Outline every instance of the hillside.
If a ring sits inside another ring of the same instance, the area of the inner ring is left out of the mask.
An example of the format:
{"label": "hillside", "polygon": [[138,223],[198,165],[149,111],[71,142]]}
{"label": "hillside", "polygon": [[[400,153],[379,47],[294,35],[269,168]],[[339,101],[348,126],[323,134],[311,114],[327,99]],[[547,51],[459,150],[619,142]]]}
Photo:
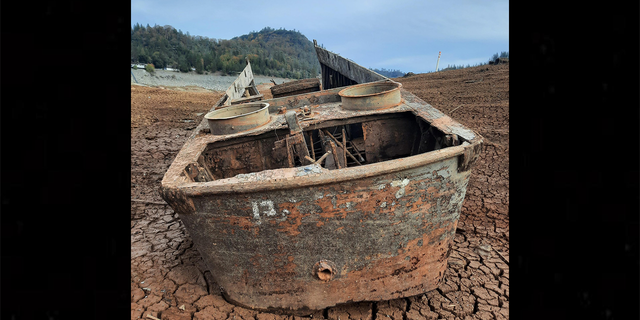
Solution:
{"label": "hillside", "polygon": [[176,29],[171,26],[143,26],[136,24],[131,30],[131,63],[152,63],[157,68],[162,68],[170,66],[186,72],[193,68],[199,73],[220,71],[224,74],[230,74],[241,71],[245,65],[245,58],[250,60],[254,73],[262,75],[297,79],[314,77],[320,72],[320,67],[316,57],[312,42],[299,32],[266,27],[258,32],[254,32],[228,40],[194,36]]}

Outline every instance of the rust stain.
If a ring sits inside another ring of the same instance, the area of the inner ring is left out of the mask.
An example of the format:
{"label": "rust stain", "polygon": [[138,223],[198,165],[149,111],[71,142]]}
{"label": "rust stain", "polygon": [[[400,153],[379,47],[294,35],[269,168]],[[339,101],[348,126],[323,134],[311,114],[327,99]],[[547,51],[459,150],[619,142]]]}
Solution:
{"label": "rust stain", "polygon": [[298,208],[299,203],[294,203],[286,202],[279,205],[279,211],[287,210],[290,212],[287,216],[287,219],[278,223],[281,228],[276,231],[286,233],[291,236],[296,236],[300,234],[299,228],[302,224],[302,220],[305,215],[301,214]]}

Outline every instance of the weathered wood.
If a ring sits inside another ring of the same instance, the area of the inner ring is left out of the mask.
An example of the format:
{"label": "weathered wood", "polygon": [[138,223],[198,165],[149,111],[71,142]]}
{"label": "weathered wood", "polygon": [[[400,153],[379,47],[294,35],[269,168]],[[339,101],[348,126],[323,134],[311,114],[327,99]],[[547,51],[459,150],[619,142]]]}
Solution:
{"label": "weathered wood", "polygon": [[314,162],[315,160],[315,150],[313,140],[313,134],[314,133],[310,132],[308,133],[311,147],[312,154],[312,158]]}
{"label": "weathered wood", "polygon": [[296,112],[292,110],[288,110],[285,115],[285,119],[289,128],[290,132],[290,134],[295,134],[301,132],[302,132],[302,130],[300,126],[298,121]]}
{"label": "weathered wood", "polygon": [[277,85],[270,88],[272,94],[274,98],[285,96],[295,95],[303,93],[320,91],[320,81],[316,78],[309,79],[305,79],[283,83],[284,84]]}
{"label": "weathered wood", "polygon": [[[419,129],[419,136],[418,142],[414,144],[412,154],[419,154],[423,153],[432,148],[436,140],[430,141],[435,138],[432,138],[429,130],[429,126],[425,121],[418,121]],[[417,147],[415,146],[417,143]]]}
{"label": "weathered wood", "polygon": [[348,141],[350,142],[354,150],[359,157],[360,159],[360,161],[364,162],[365,160],[359,150],[356,144],[356,143],[353,142],[353,140]]}
{"label": "weathered wood", "polygon": [[164,205],[168,205],[168,203],[164,202],[153,201],[140,199],[133,199],[132,197],[131,201],[134,202],[138,202],[152,204]]}
{"label": "weathered wood", "polygon": [[308,148],[302,132],[303,131],[287,136],[287,142],[290,149],[292,155],[299,158],[302,164],[305,164],[304,161],[309,155]]}
{"label": "weathered wood", "polygon": [[198,159],[198,163],[200,168],[201,166],[208,176],[208,181],[211,181],[215,179],[213,174],[211,172],[207,166],[203,155],[199,155],[201,156]]}
{"label": "weathered wood", "polygon": [[[345,130],[343,125],[342,130],[342,147],[344,150],[344,158],[345,168],[347,165],[347,160],[346,155],[349,154],[350,154],[346,147],[346,135]],[[355,159],[351,154],[351,156],[355,161]]]}
{"label": "weathered wood", "polygon": [[326,159],[331,153],[329,150],[328,152],[327,152],[320,157],[316,162],[317,163],[321,165],[322,161]]}
{"label": "weathered wood", "polygon": [[317,160],[318,161],[312,159],[308,156],[305,156],[305,159],[309,160],[311,163],[312,164],[317,164],[321,165],[322,161],[329,155],[332,153],[329,151],[328,151],[321,157]]}
{"label": "weathered wood", "polygon": [[243,97],[238,99],[232,100],[230,102],[231,105],[241,104],[251,102],[258,101],[263,100],[261,99],[265,96],[262,94],[258,94],[256,95],[252,95],[247,97]]}
{"label": "weathered wood", "polygon": [[[316,53],[319,61],[323,66],[322,71],[323,73],[327,73],[326,69],[330,69],[343,76],[359,84],[388,79],[388,78],[368,69],[363,67],[352,61],[342,57],[334,53],[317,46],[315,46]],[[323,77],[322,87],[325,89],[338,87],[340,85],[334,85],[328,81]],[[333,83],[338,83],[339,81],[335,75],[333,75]]]}
{"label": "weathered wood", "polygon": [[289,139],[287,138],[286,137],[285,142],[287,151],[287,155],[288,165],[290,168],[294,167],[293,157],[292,153],[291,146],[289,143]]}
{"label": "weathered wood", "polygon": [[254,79],[250,63],[247,60],[247,65],[237,78],[233,83],[225,92],[228,98],[225,103],[227,105],[231,105],[231,101],[243,98],[245,91],[247,87],[251,87],[255,88],[255,92],[260,93],[255,86],[253,79]]}
{"label": "weathered wood", "polygon": [[[341,144],[328,130],[324,129],[323,128],[324,133],[328,135],[329,137],[333,139],[338,146],[339,147],[345,151],[344,154],[344,163],[346,167],[346,155],[348,155],[359,165],[363,165],[347,150],[346,145],[347,144]],[[343,131],[343,142],[345,138],[344,137],[344,128]]]}
{"label": "weathered wood", "polygon": [[272,149],[272,159],[273,163],[282,166],[289,166],[288,157],[289,149],[287,143],[286,136],[284,139],[278,140],[274,142],[274,146]]}
{"label": "weathered wood", "polygon": [[341,158],[339,155],[337,151],[336,145],[333,141],[329,141],[329,142],[333,156],[334,161],[338,169],[339,169],[343,168],[343,164],[342,166],[340,162]]}
{"label": "weathered wood", "polygon": [[323,130],[319,130],[318,132],[320,139],[323,152],[328,153],[332,156],[328,159],[327,159],[325,167],[328,169],[332,170],[337,168],[336,161],[337,153],[336,155],[336,150],[332,147],[330,142],[331,142],[330,138],[326,135],[326,131],[323,132]]}

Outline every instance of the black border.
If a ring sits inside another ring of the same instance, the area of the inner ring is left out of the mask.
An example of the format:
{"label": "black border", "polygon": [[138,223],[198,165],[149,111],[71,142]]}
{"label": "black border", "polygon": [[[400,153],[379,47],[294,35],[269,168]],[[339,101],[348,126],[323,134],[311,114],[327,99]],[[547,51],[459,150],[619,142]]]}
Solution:
{"label": "black border", "polygon": [[545,1],[525,4],[511,4],[510,19],[510,255],[510,319],[638,319],[638,162],[638,76],[638,3],[608,3],[565,5]]}
{"label": "black border", "polygon": [[118,75],[128,69],[130,45],[130,4],[126,2],[97,3],[70,1],[28,2],[2,2],[1,53],[1,175],[2,182],[1,315],[3,319],[128,319],[130,315],[130,91],[126,78]]}

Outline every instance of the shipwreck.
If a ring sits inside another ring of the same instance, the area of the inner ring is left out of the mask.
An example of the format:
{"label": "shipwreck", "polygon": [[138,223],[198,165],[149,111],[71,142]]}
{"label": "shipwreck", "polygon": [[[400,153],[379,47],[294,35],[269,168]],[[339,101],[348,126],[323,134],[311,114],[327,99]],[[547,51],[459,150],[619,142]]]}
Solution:
{"label": "shipwreck", "polygon": [[316,45],[315,49],[322,68],[321,78],[297,81],[278,88],[276,98],[265,100],[254,84],[250,62],[202,121],[180,151],[163,178],[160,193],[178,214],[227,300],[248,308],[302,314],[348,302],[387,300],[420,294],[436,289],[443,277],[473,164],[481,149],[483,138],[403,88],[400,84]]}

